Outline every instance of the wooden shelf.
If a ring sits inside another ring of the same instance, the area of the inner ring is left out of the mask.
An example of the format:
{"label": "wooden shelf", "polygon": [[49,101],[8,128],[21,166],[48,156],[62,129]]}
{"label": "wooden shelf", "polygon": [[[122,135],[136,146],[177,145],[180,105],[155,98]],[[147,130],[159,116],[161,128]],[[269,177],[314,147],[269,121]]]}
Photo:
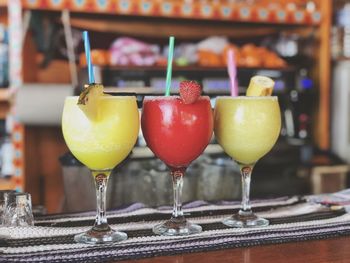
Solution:
{"label": "wooden shelf", "polygon": [[[107,66],[101,68],[119,71],[166,71],[166,66]],[[227,67],[213,67],[197,66],[193,65],[195,66],[173,66],[172,70],[175,71],[197,71],[201,72],[212,71],[216,72],[217,71],[221,72],[223,71],[227,71]],[[254,67],[239,67],[238,70],[266,70],[287,71],[294,71],[295,69],[294,67],[290,66],[286,67],[280,68],[264,68],[258,67],[260,68]]]}
{"label": "wooden shelf", "polygon": [[293,24],[304,25],[318,25],[321,21],[321,12],[317,9],[320,5],[320,1],[316,1],[316,8],[312,10],[296,6],[290,8],[280,0],[271,5],[252,5],[244,2],[238,3],[232,3],[228,1],[204,1],[167,0],[163,1],[155,0],[111,0],[107,1],[91,0],[87,1],[73,0],[23,0],[22,3],[25,8],[32,9],[37,9],[61,11],[66,8],[72,12],[93,13],[98,13],[135,16],[192,19],[210,20],[243,22],[247,23],[269,23],[293,25]]}
{"label": "wooden shelf", "polygon": [[[202,75],[209,79],[228,79],[227,71],[227,67],[211,67],[189,66],[175,66],[173,68],[174,78],[180,75],[190,79],[196,79],[195,75]],[[142,75],[151,78],[151,76],[156,77],[165,78],[165,74],[166,68],[162,66],[152,66],[144,67],[132,66],[128,67],[122,66],[105,67],[105,69],[113,71],[111,74],[117,75],[121,78],[125,77],[130,78],[134,75],[138,77]],[[164,94],[164,89],[150,86],[140,87],[122,87],[108,86],[108,83],[104,89],[105,93],[115,94],[120,93],[133,93],[139,95],[160,95]],[[271,71],[281,73],[281,75],[288,75],[296,70],[295,68],[290,66],[291,67],[279,68],[246,68],[240,67],[238,70],[238,77],[240,74],[244,75],[265,74],[267,73],[259,73],[262,71]],[[221,88],[217,89],[206,86],[203,91],[203,95],[229,95],[230,93],[229,88],[225,89]],[[247,84],[243,81],[240,83],[239,92],[241,93],[245,93]],[[178,94],[178,90],[173,90],[173,94]],[[246,80],[247,79],[242,77],[241,80]]]}
{"label": "wooden shelf", "polygon": [[0,0],[0,8],[3,7],[7,7],[7,0]]}
{"label": "wooden shelf", "polygon": [[[215,35],[221,35],[233,39],[241,40],[244,38],[252,38],[263,37],[271,35],[278,35],[283,26],[285,32],[289,34],[297,34],[303,36],[312,34],[314,26],[306,26],[294,25],[286,27],[282,24],[278,25],[250,23],[242,23],[238,26],[233,27],[231,21],[223,22],[219,20],[212,20],[208,23],[202,20],[196,20],[182,19],[180,20],[162,19],[161,23],[154,17],[146,19],[143,17],[132,18],[124,16],[116,16],[114,17],[106,16],[102,18],[95,16],[83,16],[76,14],[71,17],[70,22],[71,26],[78,29],[94,31],[94,32],[109,33],[139,37],[162,38],[167,38],[170,32],[178,39],[189,39],[187,40],[201,39]],[[58,24],[62,22],[60,19],[57,19]]]}
{"label": "wooden shelf", "polygon": [[15,183],[14,185],[13,180],[9,179],[0,178],[0,190],[14,189]]}
{"label": "wooden shelf", "polygon": [[10,94],[8,88],[1,88],[0,86],[0,102],[4,102],[5,100],[5,102],[9,101],[10,98]]}
{"label": "wooden shelf", "polygon": [[151,94],[163,94],[164,92],[164,91],[150,87],[136,87],[134,88],[130,87],[126,88],[112,87],[105,87],[104,90],[105,93],[113,94],[124,93],[133,93],[142,95]]}
{"label": "wooden shelf", "polygon": [[[151,87],[134,87],[136,88],[130,87],[125,88],[113,87],[105,87],[103,92],[110,94],[127,93],[133,93],[139,95],[163,95],[164,93],[164,89],[159,89]],[[204,91],[203,95],[229,95],[231,91],[227,90],[212,90],[208,91]],[[245,91],[245,87],[239,87],[239,90],[243,92]],[[175,92],[176,94],[179,92]]]}
{"label": "wooden shelf", "polygon": [[332,59],[333,64],[334,63],[341,62],[350,61],[350,58],[348,57],[337,57],[339,58]]}

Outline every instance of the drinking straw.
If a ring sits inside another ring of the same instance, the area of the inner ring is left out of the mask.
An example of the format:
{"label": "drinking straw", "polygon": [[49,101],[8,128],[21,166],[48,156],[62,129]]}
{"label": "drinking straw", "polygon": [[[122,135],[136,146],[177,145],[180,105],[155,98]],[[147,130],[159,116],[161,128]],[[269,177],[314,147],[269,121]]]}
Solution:
{"label": "drinking straw", "polygon": [[169,41],[168,59],[167,68],[166,83],[166,87],[165,96],[169,96],[170,95],[170,91],[172,74],[172,65],[174,49],[174,37],[172,36],[170,36]]}
{"label": "drinking straw", "polygon": [[88,72],[89,84],[95,83],[95,81],[93,71],[93,66],[91,62],[90,45],[88,33],[87,31],[83,31],[83,36],[85,51],[87,64],[88,68]]}
{"label": "drinking straw", "polygon": [[227,53],[227,68],[230,80],[231,92],[231,96],[238,96],[238,87],[236,79],[237,72],[237,68],[236,64],[235,57],[233,49],[229,49]]}

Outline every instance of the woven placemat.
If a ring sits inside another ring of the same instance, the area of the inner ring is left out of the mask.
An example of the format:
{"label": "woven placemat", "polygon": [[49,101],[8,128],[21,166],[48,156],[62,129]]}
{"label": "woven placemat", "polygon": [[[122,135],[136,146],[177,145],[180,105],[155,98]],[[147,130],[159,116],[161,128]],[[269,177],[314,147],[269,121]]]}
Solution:
{"label": "woven placemat", "polygon": [[117,230],[125,231],[129,238],[125,241],[118,243],[103,245],[88,245],[75,243],[73,239],[75,234],[88,230],[94,222],[94,213],[69,214],[48,216],[36,218],[35,227],[18,227],[8,228],[0,227],[0,235],[5,236],[0,243],[0,262],[105,262],[139,258],[214,250],[228,248],[242,247],[318,239],[322,239],[350,234],[350,215],[346,213],[344,209],[331,207],[309,202],[299,197],[283,198],[264,200],[259,200],[252,203],[254,211],[270,220],[270,225],[263,228],[237,229],[227,227],[221,223],[221,220],[237,211],[239,207],[239,202],[222,202],[214,204],[201,201],[193,202],[185,205],[184,209],[187,219],[199,224],[203,227],[203,232],[192,236],[172,237],[166,237],[154,235],[151,230],[153,226],[169,218],[171,211],[170,207],[148,208],[141,204],[134,204],[125,208],[109,212],[108,219],[112,227]]}

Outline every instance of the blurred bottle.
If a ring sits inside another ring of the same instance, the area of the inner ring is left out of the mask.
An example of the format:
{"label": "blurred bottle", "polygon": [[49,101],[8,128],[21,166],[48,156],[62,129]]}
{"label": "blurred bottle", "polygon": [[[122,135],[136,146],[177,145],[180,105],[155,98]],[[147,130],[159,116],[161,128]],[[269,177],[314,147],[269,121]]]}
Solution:
{"label": "blurred bottle", "polygon": [[1,171],[0,176],[3,177],[9,177],[13,175],[14,173],[14,167],[13,163],[14,149],[12,144],[11,139],[9,134],[6,134],[3,140],[0,151],[1,152],[0,157],[1,161]]}
{"label": "blurred bottle", "polygon": [[289,96],[290,103],[289,104],[289,110],[292,117],[288,118],[287,133],[288,136],[297,139],[305,140],[309,139],[310,135],[310,124],[311,116],[313,105],[313,88],[314,84],[312,80],[308,75],[308,70],[304,68],[298,72],[296,83],[296,87],[290,91]]}
{"label": "blurred bottle", "polygon": [[313,105],[314,98],[313,97],[313,91],[314,85],[313,81],[309,76],[308,69],[300,69],[297,82],[298,87],[297,87],[299,94],[299,102],[298,129],[297,134],[300,139],[308,139],[310,134],[310,124],[311,116]]}
{"label": "blurred bottle", "polygon": [[9,84],[8,69],[9,65],[8,56],[8,36],[7,31],[5,25],[1,24],[0,25],[0,87],[7,87]]}
{"label": "blurred bottle", "polygon": [[11,135],[11,134],[13,130],[13,118],[10,114],[6,116],[6,120],[1,120],[0,123],[0,133],[2,138],[2,142],[0,150],[1,154],[0,153],[1,165],[1,169],[0,173],[2,177],[9,177],[14,175],[15,173],[14,160],[15,154],[15,150],[12,142]]}
{"label": "blurred bottle", "polygon": [[350,58],[350,3],[345,3],[336,11],[335,24],[332,28],[331,43],[331,48],[332,58],[336,59],[341,57]]}
{"label": "blurred bottle", "polygon": [[6,147],[6,145],[4,148],[5,143],[7,142],[6,135],[5,121],[4,120],[0,120],[0,178],[3,177],[5,177],[2,171],[2,169],[4,161],[4,155]]}

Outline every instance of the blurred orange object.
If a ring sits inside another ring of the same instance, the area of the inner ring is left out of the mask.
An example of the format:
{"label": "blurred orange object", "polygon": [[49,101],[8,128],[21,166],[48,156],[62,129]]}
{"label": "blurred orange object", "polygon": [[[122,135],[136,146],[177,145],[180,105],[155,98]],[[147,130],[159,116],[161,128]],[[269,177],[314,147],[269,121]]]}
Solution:
{"label": "blurred orange object", "polygon": [[284,67],[286,66],[286,62],[276,54],[272,52],[269,52],[265,57],[263,61],[263,66],[269,68],[279,68]]}
{"label": "blurred orange object", "polygon": [[242,59],[240,61],[241,65],[245,67],[260,67],[262,64],[262,59],[261,54],[263,51],[264,50],[259,50],[259,48],[253,44],[247,44],[241,47],[241,55]]}
{"label": "blurred orange object", "polygon": [[286,62],[275,53],[276,52],[271,51],[264,47],[260,47],[256,46],[253,44],[245,44],[247,45],[242,46],[240,50],[240,55],[238,63],[239,66],[246,67],[256,67],[279,68],[284,67],[286,66]]}
{"label": "blurred orange object", "polygon": [[242,63],[243,63],[245,67],[261,67],[262,65],[262,58],[256,55],[251,54],[247,56],[246,56],[242,59]]}
{"label": "blurred orange object", "polygon": [[156,63],[157,66],[167,66],[167,58],[165,57],[158,57]]}
{"label": "blurred orange object", "polygon": [[[91,50],[91,60],[93,65],[104,66],[110,65],[109,64],[109,52],[105,50],[97,49],[93,49],[95,50]],[[85,53],[81,53],[79,57],[79,62],[81,67],[86,67],[87,63],[86,62],[86,58]]]}
{"label": "blurred orange object", "polygon": [[204,66],[219,67],[224,66],[224,63],[222,59],[222,55],[221,54],[217,54],[211,51],[207,50],[199,50],[198,53],[198,63],[200,66]]}
{"label": "blurred orange object", "polygon": [[248,44],[243,45],[240,50],[241,51],[241,55],[244,56],[249,56],[253,55],[257,53],[257,46],[253,45],[255,44],[248,43]]}

